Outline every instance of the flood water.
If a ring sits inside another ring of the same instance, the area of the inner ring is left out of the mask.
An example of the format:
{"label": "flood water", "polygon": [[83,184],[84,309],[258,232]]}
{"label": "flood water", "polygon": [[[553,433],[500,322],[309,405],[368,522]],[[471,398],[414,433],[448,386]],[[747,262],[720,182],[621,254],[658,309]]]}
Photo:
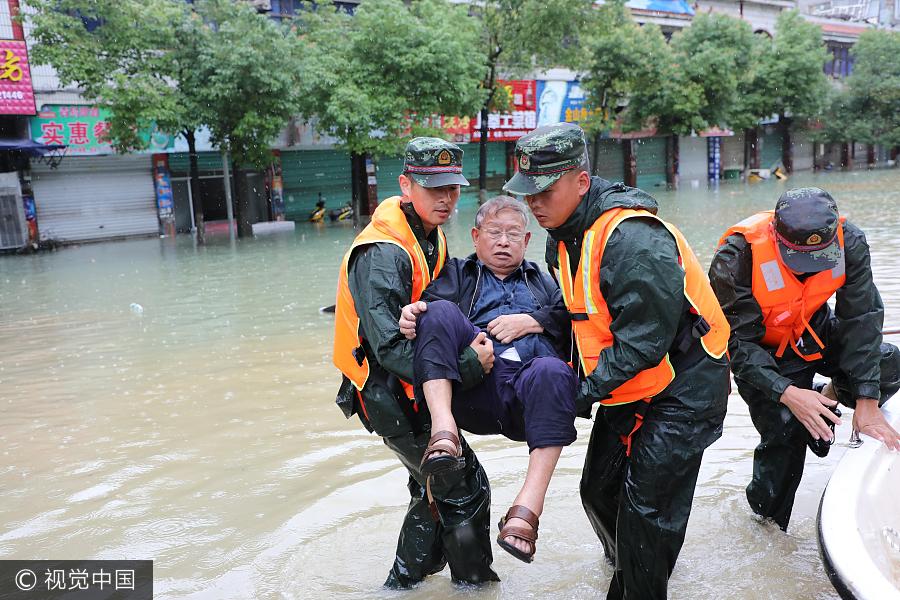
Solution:
{"label": "flood water", "polygon": [[[230,244],[226,238],[196,249],[189,237],[94,244],[30,256],[0,256],[0,559],[154,559],[156,597],[163,598],[560,598],[604,598],[611,573],[580,505],[577,489],[591,423],[578,419],[579,440],[564,451],[547,500],[535,564],[525,566],[495,546],[495,567],[504,581],[482,590],[454,588],[446,571],[408,593],[381,590],[408,498],[405,472],[382,443],[353,420],[347,421],[332,403],[339,379],[329,359],[333,317],[316,309],[333,303],[339,262],[354,233],[350,226],[298,224],[296,233]],[[744,496],[757,437],[742,399],[732,394],[723,437],[705,454],[686,541],[670,585],[670,598],[837,599],[821,567],[814,530],[818,502],[831,471],[848,446],[850,413],[827,460],[810,455],[788,534],[753,521]],[[887,308],[886,326],[900,327],[900,276],[896,256],[900,246],[900,170],[887,171],[796,175],[788,183],[726,184],[716,191],[686,189],[676,193],[650,190],[661,201],[661,215],[682,228],[704,265],[710,260],[716,240],[727,226],[758,210],[772,208],[783,188],[818,184],[833,193],[843,213],[867,232],[876,279]],[[494,521],[507,509],[523,479],[527,448],[496,436],[468,436],[492,481]],[[474,202],[467,197],[447,229],[452,254],[469,254]],[[544,234],[536,233],[527,257],[541,261]]]}

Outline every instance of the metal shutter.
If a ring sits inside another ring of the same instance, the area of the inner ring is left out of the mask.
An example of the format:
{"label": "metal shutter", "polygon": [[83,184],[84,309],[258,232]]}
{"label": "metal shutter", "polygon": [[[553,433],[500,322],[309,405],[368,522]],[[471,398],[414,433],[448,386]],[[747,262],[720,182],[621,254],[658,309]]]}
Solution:
{"label": "metal shutter", "polygon": [[328,209],[334,209],[350,202],[352,198],[351,175],[351,161],[349,153],[335,150],[302,150],[300,151],[281,151],[281,159],[286,218],[292,220],[305,221],[314,209],[320,192]]}
{"label": "metal shutter", "polygon": [[40,164],[32,165],[32,185],[36,202],[38,225],[41,238],[64,242],[97,240],[159,233],[159,227],[150,155],[130,155],[65,158],[56,170]]}
{"label": "metal shutter", "polygon": [[598,153],[593,162],[595,174],[612,182],[621,182],[624,177],[624,154],[621,142],[615,139],[601,139],[599,145]]}
{"label": "metal shutter", "polygon": [[761,144],[760,153],[760,168],[771,168],[781,163],[782,155],[782,133],[773,126],[767,126],[760,134],[759,139]]}
{"label": "metal shutter", "polygon": [[652,188],[658,185],[665,185],[666,177],[665,171],[666,165],[666,137],[638,138],[634,145],[636,155],[637,173],[637,187],[644,189]]}

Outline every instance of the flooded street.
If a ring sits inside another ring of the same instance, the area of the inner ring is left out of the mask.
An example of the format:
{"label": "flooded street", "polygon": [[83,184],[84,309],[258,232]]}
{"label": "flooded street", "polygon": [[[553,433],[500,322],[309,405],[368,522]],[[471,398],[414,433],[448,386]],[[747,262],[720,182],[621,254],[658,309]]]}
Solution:
{"label": "flooded street", "polygon": [[[298,223],[296,233],[230,244],[226,237],[196,249],[189,236],[88,245],[30,256],[0,256],[0,494],[0,557],[7,559],[154,559],[157,598],[526,598],[604,598],[611,573],[582,509],[577,491],[591,422],[578,419],[579,440],[565,449],[548,495],[535,564],[525,566],[495,546],[495,568],[504,581],[482,590],[455,588],[446,570],[407,594],[382,590],[407,499],[405,472],[390,452],[354,418],[347,422],[333,402],[339,378],[330,361],[333,317],[316,310],[334,302],[338,265],[355,232],[343,223],[319,227]],[[829,458],[820,460],[810,453],[788,534],[753,521],[744,496],[757,437],[745,405],[735,392],[730,398],[724,436],[705,454],[685,545],[670,584],[671,599],[837,599],[821,566],[814,523],[821,493],[850,436],[849,409]],[[886,306],[886,327],[900,327],[900,213],[900,170],[793,176],[787,184],[723,185],[717,190],[648,191],[661,202],[661,216],[680,226],[703,264],[708,265],[718,238],[729,225],[759,210],[772,208],[785,188],[817,184],[834,194],[842,213],[867,232],[875,276]],[[509,506],[525,474],[527,447],[498,437],[468,436],[492,481],[493,522]],[[468,196],[446,230],[453,256],[472,252],[469,230],[476,206]],[[542,263],[545,234],[535,233],[527,257]]]}

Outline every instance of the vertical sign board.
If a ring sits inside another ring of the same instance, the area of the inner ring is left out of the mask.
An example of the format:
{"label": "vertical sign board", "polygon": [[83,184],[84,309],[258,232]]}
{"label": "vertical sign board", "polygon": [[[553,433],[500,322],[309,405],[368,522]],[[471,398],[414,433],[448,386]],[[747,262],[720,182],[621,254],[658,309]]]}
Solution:
{"label": "vertical sign board", "polygon": [[273,150],[273,162],[267,169],[268,186],[270,195],[271,209],[271,216],[273,221],[284,221],[285,207],[283,193],[283,179],[281,159],[281,153],[277,150]]}
{"label": "vertical sign board", "polygon": [[708,179],[712,182],[718,183],[720,179],[721,165],[721,137],[707,137],[708,149]]}
{"label": "vertical sign board", "polygon": [[32,115],[36,113],[35,103],[27,52],[26,42],[21,40],[0,40],[0,114],[7,115]]}
{"label": "vertical sign board", "polygon": [[168,165],[168,154],[154,154],[152,158],[153,162],[153,177],[159,218],[161,230],[164,235],[175,235],[174,199],[169,170]]}

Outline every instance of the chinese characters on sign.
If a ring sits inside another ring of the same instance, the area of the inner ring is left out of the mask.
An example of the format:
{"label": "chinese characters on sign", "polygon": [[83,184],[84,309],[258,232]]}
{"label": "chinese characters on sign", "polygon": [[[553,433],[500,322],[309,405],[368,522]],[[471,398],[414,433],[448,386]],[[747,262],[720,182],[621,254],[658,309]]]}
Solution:
{"label": "chinese characters on sign", "polygon": [[[512,109],[509,113],[488,113],[488,141],[514,141],[537,127],[536,92],[536,80],[514,80],[512,81],[498,81],[499,86],[506,89],[510,96]],[[481,140],[481,119],[479,114],[472,122],[471,142],[476,142]]]}
{"label": "chinese characters on sign", "polygon": [[[94,106],[74,105],[44,105],[36,117],[31,119],[31,135],[33,140],[45,144],[58,144],[67,146],[66,154],[83,156],[115,153],[109,137],[110,126],[108,110]],[[149,148],[143,152],[156,152],[170,148],[172,144],[172,138],[157,131],[148,132],[142,134],[149,143]]]}
{"label": "chinese characters on sign", "polygon": [[20,40],[0,40],[0,114],[11,115],[35,115],[35,110],[34,96],[28,59],[26,43]]}

